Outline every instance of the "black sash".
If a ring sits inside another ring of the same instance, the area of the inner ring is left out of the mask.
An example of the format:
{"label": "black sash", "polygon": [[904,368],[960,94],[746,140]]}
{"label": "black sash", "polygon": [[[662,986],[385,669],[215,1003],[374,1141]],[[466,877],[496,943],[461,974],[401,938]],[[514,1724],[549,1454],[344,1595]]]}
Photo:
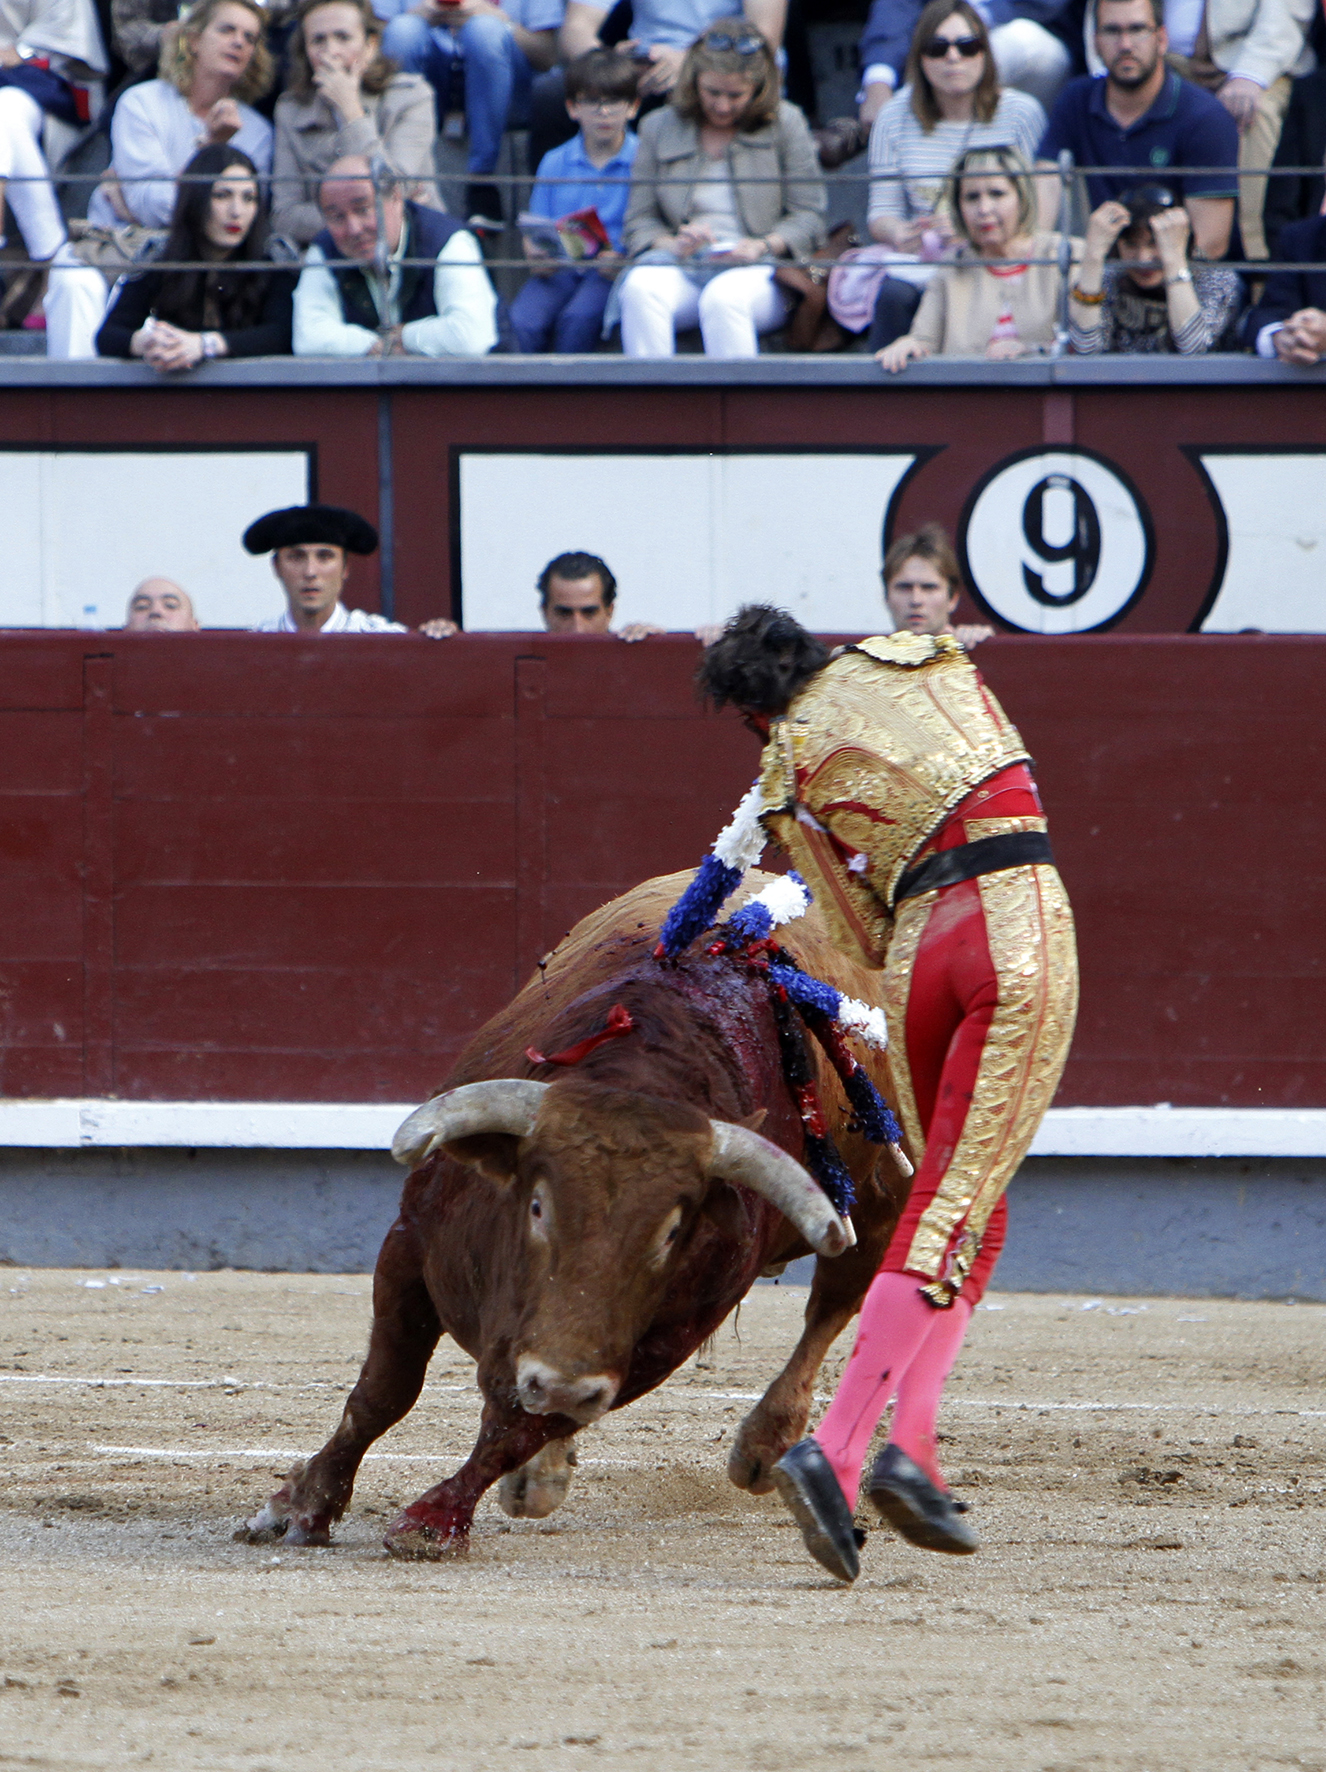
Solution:
{"label": "black sash", "polygon": [[1028,831],[986,837],[955,848],[937,852],[903,873],[893,896],[894,907],[906,899],[928,891],[949,886],[985,874],[1038,863],[1053,865],[1054,859],[1048,835],[1044,832]]}

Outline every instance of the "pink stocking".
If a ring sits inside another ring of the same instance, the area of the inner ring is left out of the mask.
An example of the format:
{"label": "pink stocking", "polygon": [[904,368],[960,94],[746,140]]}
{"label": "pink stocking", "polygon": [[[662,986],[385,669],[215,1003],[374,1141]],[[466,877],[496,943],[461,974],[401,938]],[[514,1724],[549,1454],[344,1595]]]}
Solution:
{"label": "pink stocking", "polygon": [[939,1319],[951,1313],[935,1309],[922,1294],[917,1276],[884,1270],[876,1275],[863,1303],[856,1341],[834,1399],[814,1434],[836,1474],[850,1508],[855,1506],[863,1462],[879,1419],[900,1380]]}
{"label": "pink stocking", "polygon": [[936,1420],[943,1387],[964,1339],[974,1306],[960,1296],[950,1309],[934,1312],[930,1331],[905,1371],[897,1388],[896,1404],[889,1437],[942,1488],[946,1488],[936,1459]]}

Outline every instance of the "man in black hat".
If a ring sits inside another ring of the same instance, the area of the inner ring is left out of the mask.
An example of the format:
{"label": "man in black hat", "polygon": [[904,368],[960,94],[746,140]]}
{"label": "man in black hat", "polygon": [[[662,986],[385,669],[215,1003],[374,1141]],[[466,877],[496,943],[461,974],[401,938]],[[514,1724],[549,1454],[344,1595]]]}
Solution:
{"label": "man in black hat", "polygon": [[250,554],[270,553],[273,571],[285,591],[288,609],[281,615],[258,624],[254,631],[313,635],[323,633],[407,633],[409,629],[380,615],[345,607],[340,600],[348,575],[348,554],[370,555],[378,548],[376,528],[356,513],[340,507],[316,504],[272,511],[248,526],[242,541]]}

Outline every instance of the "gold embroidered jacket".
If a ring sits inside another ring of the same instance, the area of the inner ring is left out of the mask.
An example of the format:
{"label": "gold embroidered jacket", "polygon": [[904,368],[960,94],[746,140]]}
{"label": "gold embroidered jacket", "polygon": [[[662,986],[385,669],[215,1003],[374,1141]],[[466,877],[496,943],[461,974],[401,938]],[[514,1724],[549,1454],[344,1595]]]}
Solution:
{"label": "gold embroidered jacket", "polygon": [[1029,757],[1022,740],[954,637],[897,633],[844,648],[793,701],[785,715],[773,721],[761,768],[764,825],[789,853],[813,892],[838,946],[871,966],[882,967],[888,943],[892,895],[904,870],[953,809],[988,777]]}

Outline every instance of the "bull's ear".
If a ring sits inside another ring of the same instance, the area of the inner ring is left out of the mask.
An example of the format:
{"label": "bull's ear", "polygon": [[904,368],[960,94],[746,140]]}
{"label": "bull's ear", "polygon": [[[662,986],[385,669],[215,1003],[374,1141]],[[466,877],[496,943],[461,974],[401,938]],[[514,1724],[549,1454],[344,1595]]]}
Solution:
{"label": "bull's ear", "polygon": [[760,1132],[768,1114],[768,1110],[766,1106],[757,1110],[749,1116],[739,1119],[736,1123],[753,1132]]}
{"label": "bull's ear", "polygon": [[498,1133],[482,1133],[447,1141],[438,1147],[458,1162],[479,1172],[489,1179],[502,1184],[510,1183],[516,1172],[518,1151],[520,1140],[515,1136]]}
{"label": "bull's ear", "polygon": [[740,1197],[731,1185],[722,1182],[711,1185],[701,1205],[701,1211],[724,1237],[739,1241],[747,1235],[747,1219]]}

